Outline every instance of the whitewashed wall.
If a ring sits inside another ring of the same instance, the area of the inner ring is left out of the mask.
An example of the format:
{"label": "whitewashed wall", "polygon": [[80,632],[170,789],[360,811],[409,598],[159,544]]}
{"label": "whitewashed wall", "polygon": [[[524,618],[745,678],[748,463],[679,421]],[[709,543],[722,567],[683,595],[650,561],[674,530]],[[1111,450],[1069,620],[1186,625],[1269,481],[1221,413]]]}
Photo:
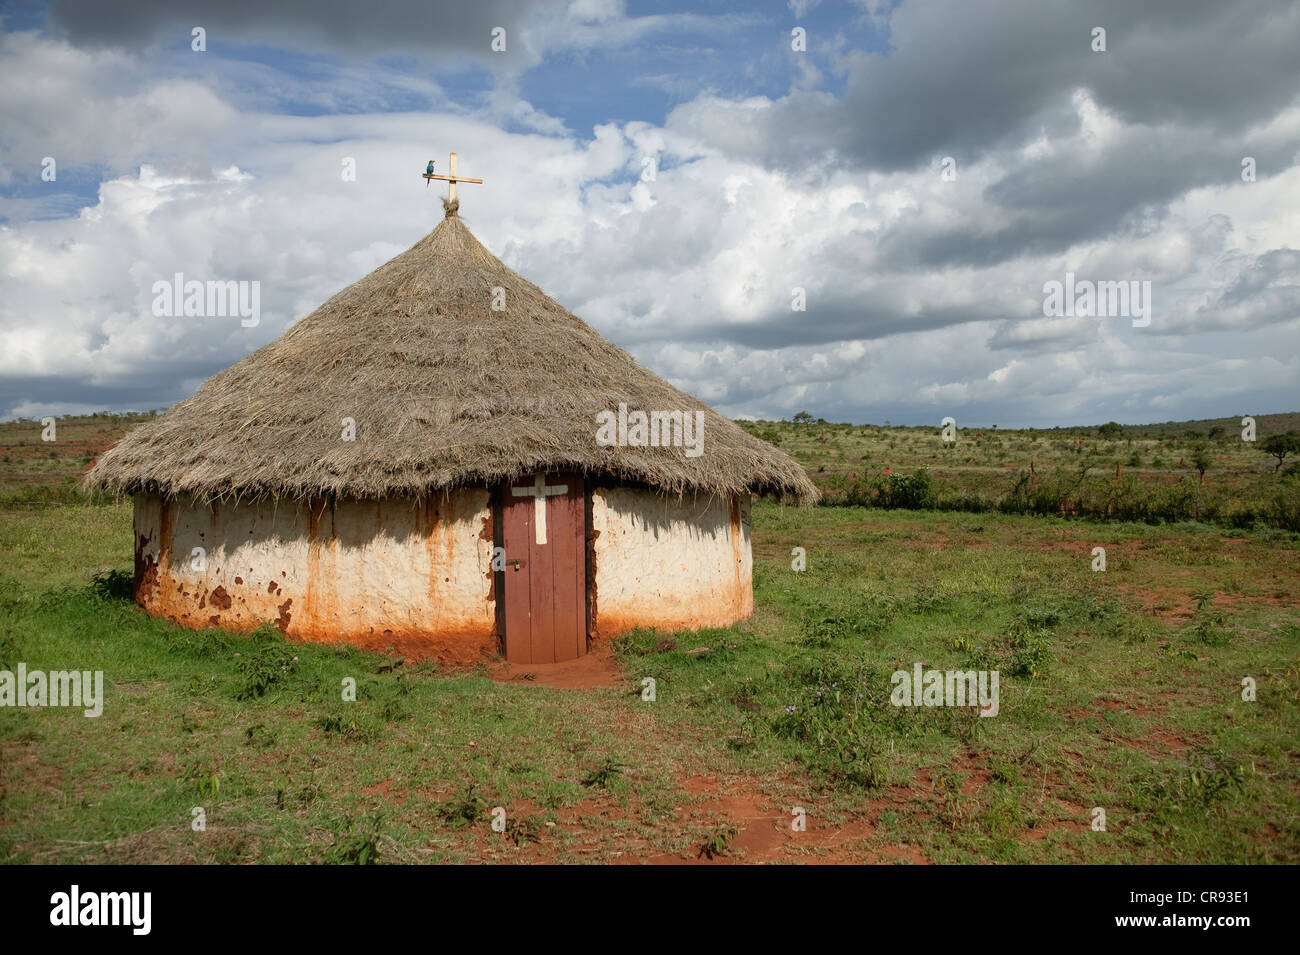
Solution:
{"label": "whitewashed wall", "polygon": [[[136,598],[149,612],[191,627],[217,626],[239,630],[251,629],[270,619],[295,638],[326,642],[345,641],[373,648],[434,653],[445,659],[467,660],[496,652],[491,566],[491,514],[488,490],[465,489],[424,502],[342,502],[311,509],[290,503],[198,504],[188,501],[164,503],[154,494],[135,498]],[[206,566],[200,570],[193,558],[193,548],[204,548]]]}
{"label": "whitewashed wall", "polygon": [[[189,627],[248,630],[270,620],[295,638],[323,642],[347,642],[375,649],[436,656],[448,662],[470,662],[496,653],[490,494],[486,489],[461,489],[425,502],[342,502],[310,509],[300,504],[163,502],[156,494],[135,496],[136,599],[147,611]],[[685,629],[728,625],[753,612],[750,497],[676,496],[623,487],[593,489],[595,636],[600,640],[636,626]],[[204,567],[195,562],[194,548],[204,548]]]}
{"label": "whitewashed wall", "polygon": [[730,624],[753,614],[749,494],[736,497],[663,495],[636,488],[596,488],[592,495],[595,565],[596,632],[602,639],[635,626],[652,626],[664,629],[693,629]]}

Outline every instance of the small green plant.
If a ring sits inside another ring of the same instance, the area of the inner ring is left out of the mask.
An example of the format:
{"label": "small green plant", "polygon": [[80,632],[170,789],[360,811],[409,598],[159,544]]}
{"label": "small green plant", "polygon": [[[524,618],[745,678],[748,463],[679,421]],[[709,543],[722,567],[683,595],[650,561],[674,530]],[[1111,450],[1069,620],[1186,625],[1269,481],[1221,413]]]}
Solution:
{"label": "small green plant", "polygon": [[377,817],[361,819],[346,816],[335,823],[333,830],[334,842],[324,851],[325,861],[330,864],[341,865],[374,865],[379,861],[379,821]]}
{"label": "small green plant", "polygon": [[738,833],[736,826],[724,825],[713,830],[704,840],[699,847],[696,858],[706,858],[711,860],[720,855],[724,855],[728,853],[731,845]]}
{"label": "small green plant", "polygon": [[960,826],[966,814],[965,803],[961,790],[962,780],[958,773],[940,772],[933,777],[931,788],[938,796],[941,804],[940,817],[954,830]]}
{"label": "small green plant", "polygon": [[800,641],[802,646],[814,649],[828,649],[839,639],[853,639],[858,640],[873,635],[878,628],[876,621],[846,613],[833,614],[819,613],[810,613],[805,616],[803,623],[803,636]]}
{"label": "small green plant", "polygon": [[621,776],[625,768],[623,764],[612,758],[607,758],[601,765],[588,772],[582,779],[582,785],[589,788],[596,787],[608,790],[612,782]]}
{"label": "small green plant", "polygon": [[220,780],[217,772],[202,764],[195,763],[187,767],[183,776],[183,779],[199,797],[218,796],[220,787]]}
{"label": "small green plant", "polygon": [[517,847],[522,847],[530,842],[539,842],[545,827],[542,818],[538,815],[530,815],[521,819],[513,817],[508,820],[503,835]]}
{"label": "small green plant", "polygon": [[1051,659],[1051,632],[1045,628],[1022,621],[1013,630],[1010,642],[1011,658],[1011,674],[1017,676],[1026,676],[1036,679]]}
{"label": "small green plant", "polygon": [[870,687],[889,687],[888,677],[838,663],[820,660],[807,668],[801,677],[802,683],[792,701],[770,723],[774,734],[802,742],[799,759],[831,780],[871,788],[886,784],[886,775],[880,764],[880,744],[874,719],[885,711],[892,717],[895,709],[870,706]]}
{"label": "small green plant", "polygon": [[1186,779],[1186,790],[1203,804],[1210,804],[1228,800],[1241,793],[1244,789],[1248,773],[1243,765],[1230,763],[1223,764],[1215,763],[1189,770]]}
{"label": "small green plant", "polygon": [[437,803],[434,808],[435,814],[445,823],[455,828],[465,828],[483,819],[487,808],[487,802],[475,792],[475,786],[471,781],[461,794],[448,800]]}
{"label": "small green plant", "polygon": [[325,732],[329,734],[336,733],[342,733],[349,729],[355,729],[355,723],[350,722],[340,714],[336,713],[327,713],[318,718],[317,725]]}
{"label": "small green plant", "polygon": [[991,764],[991,777],[994,781],[1008,785],[1014,785],[1022,779],[1022,773],[1021,768],[1013,763],[1000,763]]}
{"label": "small green plant", "polygon": [[274,624],[265,623],[250,634],[249,646],[240,654],[238,667],[243,681],[236,691],[236,698],[240,700],[260,699],[272,688],[284,681],[296,671],[298,658],[285,644],[282,632]]}
{"label": "small green plant", "polygon": [[1196,602],[1195,618],[1191,630],[1193,637],[1199,642],[1207,646],[1222,647],[1229,644],[1231,635],[1226,627],[1223,614],[1208,612],[1214,595],[1208,592],[1199,592],[1193,595]]}
{"label": "small green plant", "polygon": [[259,748],[266,748],[274,744],[276,740],[275,732],[263,723],[259,722],[249,726],[245,730],[245,744]]}
{"label": "small green plant", "polygon": [[131,574],[120,570],[109,570],[94,574],[89,587],[91,593],[96,599],[106,601],[130,601],[132,597],[133,585],[133,578]]}

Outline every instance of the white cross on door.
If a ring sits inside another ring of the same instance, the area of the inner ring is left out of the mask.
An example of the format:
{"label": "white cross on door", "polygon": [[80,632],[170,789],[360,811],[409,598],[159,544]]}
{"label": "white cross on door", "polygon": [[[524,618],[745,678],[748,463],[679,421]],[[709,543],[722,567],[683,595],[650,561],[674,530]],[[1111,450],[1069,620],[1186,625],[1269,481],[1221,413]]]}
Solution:
{"label": "white cross on door", "polygon": [[537,545],[545,545],[547,541],[545,497],[566,494],[569,490],[567,485],[546,486],[544,474],[537,474],[533,487],[511,487],[512,496],[521,497],[530,496],[534,497],[535,513],[535,540]]}

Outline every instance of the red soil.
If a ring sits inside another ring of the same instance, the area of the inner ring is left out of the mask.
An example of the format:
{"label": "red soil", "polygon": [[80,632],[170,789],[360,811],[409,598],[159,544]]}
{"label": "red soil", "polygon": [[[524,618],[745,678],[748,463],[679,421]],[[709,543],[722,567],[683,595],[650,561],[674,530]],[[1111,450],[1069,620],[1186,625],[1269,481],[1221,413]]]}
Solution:
{"label": "red soil", "polygon": [[587,689],[595,687],[616,687],[623,683],[614,659],[612,649],[607,644],[600,645],[584,656],[575,660],[550,664],[514,664],[502,661],[490,667],[488,675],[494,680],[501,682],[521,682],[566,689]]}

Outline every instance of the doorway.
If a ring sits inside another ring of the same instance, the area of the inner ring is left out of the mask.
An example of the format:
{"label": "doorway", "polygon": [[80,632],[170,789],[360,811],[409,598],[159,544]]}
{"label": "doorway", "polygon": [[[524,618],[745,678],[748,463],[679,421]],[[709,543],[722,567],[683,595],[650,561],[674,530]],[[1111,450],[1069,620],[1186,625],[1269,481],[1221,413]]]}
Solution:
{"label": "doorway", "polygon": [[585,493],[582,475],[571,472],[543,472],[505,483],[501,499],[502,546],[504,550],[503,597],[505,657],[511,663],[534,664],[561,662],[575,659],[586,654],[586,534]]}

